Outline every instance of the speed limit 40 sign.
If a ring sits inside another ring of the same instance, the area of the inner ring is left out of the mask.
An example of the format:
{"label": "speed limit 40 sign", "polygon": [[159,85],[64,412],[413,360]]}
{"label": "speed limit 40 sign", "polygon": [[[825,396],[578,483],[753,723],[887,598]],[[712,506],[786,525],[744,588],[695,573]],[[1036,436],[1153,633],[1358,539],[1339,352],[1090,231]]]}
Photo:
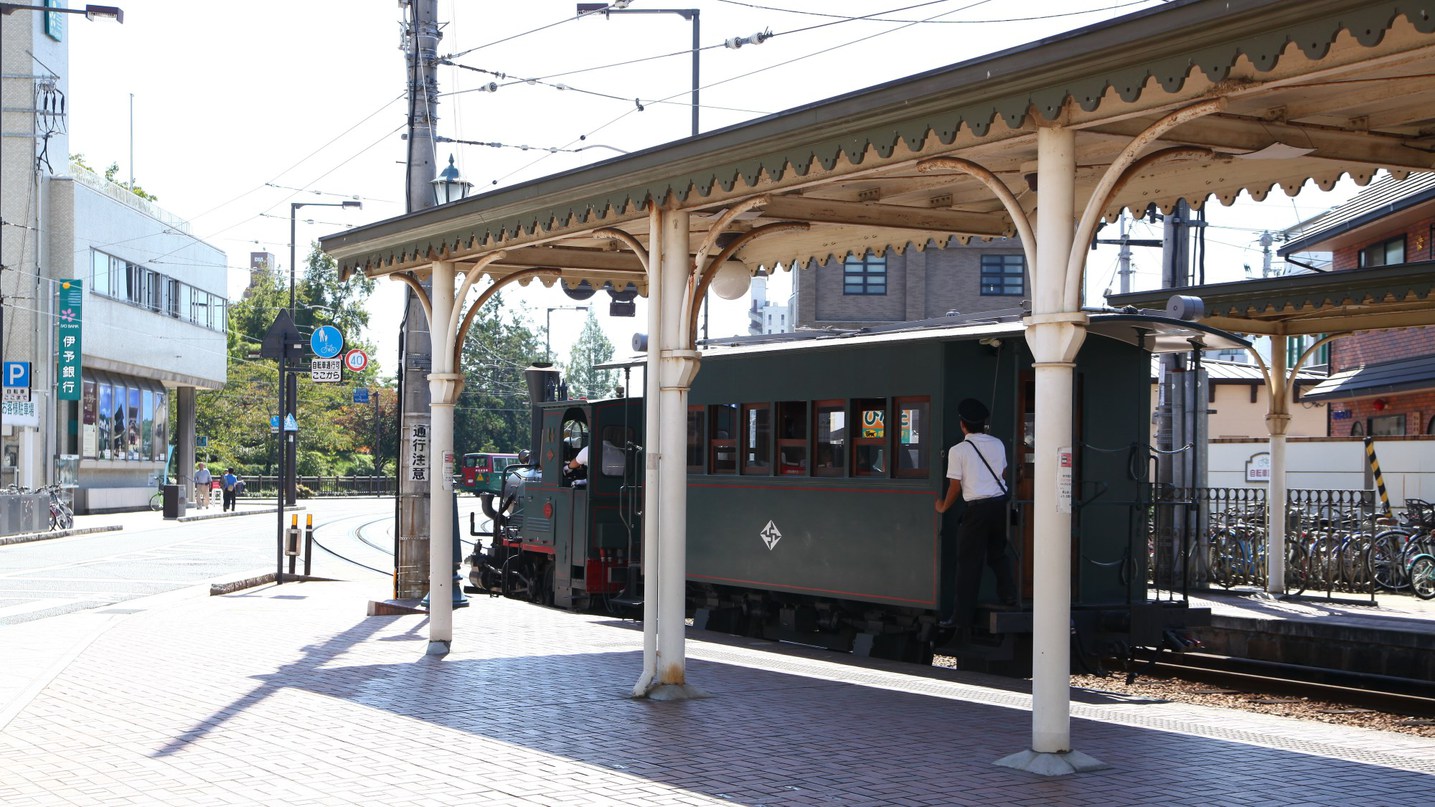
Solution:
{"label": "speed limit 40 sign", "polygon": [[367,355],[364,351],[357,349],[349,351],[344,358],[344,365],[350,371],[355,373],[363,371],[367,367],[368,361]]}

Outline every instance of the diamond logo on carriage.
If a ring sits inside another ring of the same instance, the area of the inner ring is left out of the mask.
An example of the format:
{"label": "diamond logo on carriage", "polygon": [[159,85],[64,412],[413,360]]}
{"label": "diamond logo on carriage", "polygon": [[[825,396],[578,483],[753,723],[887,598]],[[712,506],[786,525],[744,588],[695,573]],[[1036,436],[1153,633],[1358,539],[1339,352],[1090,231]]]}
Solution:
{"label": "diamond logo on carriage", "polygon": [[769,550],[772,550],[781,538],[781,534],[773,521],[771,519],[759,534]]}

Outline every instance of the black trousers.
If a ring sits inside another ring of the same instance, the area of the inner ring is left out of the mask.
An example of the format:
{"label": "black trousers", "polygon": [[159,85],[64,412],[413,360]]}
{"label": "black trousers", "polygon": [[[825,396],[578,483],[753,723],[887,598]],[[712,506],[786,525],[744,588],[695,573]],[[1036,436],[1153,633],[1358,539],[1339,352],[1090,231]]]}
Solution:
{"label": "black trousers", "polygon": [[233,488],[222,490],[222,511],[228,511],[236,509],[236,492]]}
{"label": "black trousers", "polygon": [[965,628],[971,626],[976,616],[978,595],[984,565],[989,566],[995,575],[998,598],[1004,603],[1015,603],[1019,596],[1006,546],[1006,529],[1007,507],[1004,498],[991,498],[967,502],[959,527],[957,555],[958,565],[954,623]]}

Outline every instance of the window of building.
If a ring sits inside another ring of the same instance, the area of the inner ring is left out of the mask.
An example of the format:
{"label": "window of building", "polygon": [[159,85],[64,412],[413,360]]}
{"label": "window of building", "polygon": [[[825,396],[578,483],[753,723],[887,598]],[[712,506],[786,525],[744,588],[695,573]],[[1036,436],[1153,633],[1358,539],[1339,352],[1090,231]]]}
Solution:
{"label": "window of building", "polygon": [[1406,434],[1406,414],[1392,414],[1390,415],[1382,415],[1371,418],[1370,437],[1387,437],[1402,436]]}
{"label": "window of building", "polygon": [[706,432],[705,424],[706,420],[705,408],[701,406],[689,406],[687,422],[687,467],[689,473],[704,473],[706,469],[705,456],[705,444],[704,439]]}
{"label": "window of building", "polygon": [[1367,268],[1405,263],[1405,239],[1403,235],[1363,248],[1359,254],[1359,268]]}
{"label": "window of building", "polygon": [[980,273],[980,295],[985,296],[1020,296],[1025,293],[1024,276],[1025,267],[1024,256],[1019,254],[983,254],[981,258]]}
{"label": "window of building", "polygon": [[887,291],[887,269],[885,258],[868,253],[860,257],[848,256],[844,262],[844,280],[843,291],[844,295],[885,295]]}
{"label": "window of building", "polygon": [[919,398],[895,398],[893,408],[897,418],[896,428],[893,433],[894,451],[896,461],[895,476],[900,477],[925,477],[928,473],[928,448],[926,439],[928,427],[929,399]]}
{"label": "window of building", "polygon": [[89,290],[93,294],[127,302],[217,331],[225,331],[227,327],[227,300],[221,295],[210,295],[174,278],[98,251],[93,251]]}
{"label": "window of building", "polygon": [[808,466],[807,414],[808,408],[806,401],[785,401],[777,403],[777,441],[779,473],[783,475],[802,475],[807,474]]}
{"label": "window of building", "polygon": [[709,420],[710,474],[735,474],[737,470],[737,449],[738,413],[736,404],[721,404],[709,406]]}
{"label": "window of building", "polygon": [[814,448],[813,476],[843,476],[845,472],[845,455],[847,440],[845,401],[819,401],[814,404],[813,430]]}
{"label": "window of building", "polygon": [[742,408],[742,430],[741,473],[752,475],[770,475],[772,467],[772,434],[771,407],[766,403],[744,404]]}

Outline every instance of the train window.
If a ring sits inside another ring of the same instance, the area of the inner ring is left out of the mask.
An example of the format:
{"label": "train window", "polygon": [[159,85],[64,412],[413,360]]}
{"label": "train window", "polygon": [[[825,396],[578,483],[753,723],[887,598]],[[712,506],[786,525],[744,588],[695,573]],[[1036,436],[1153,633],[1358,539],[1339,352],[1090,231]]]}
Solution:
{"label": "train window", "polygon": [[621,477],[625,475],[627,460],[627,453],[625,447],[632,442],[634,434],[632,429],[614,425],[603,427],[601,443],[601,462],[600,469],[602,474],[607,477]]}
{"label": "train window", "polygon": [[785,401],[777,403],[777,441],[779,473],[785,475],[806,475],[808,468],[807,401]]}
{"label": "train window", "polygon": [[889,464],[886,457],[888,444],[886,424],[887,420],[887,403],[885,399],[857,399],[852,402],[852,421],[856,429],[852,439],[852,467],[854,476],[880,477],[888,475]]}
{"label": "train window", "polygon": [[689,473],[703,473],[706,467],[705,458],[705,447],[706,421],[705,406],[690,406],[688,412],[687,435],[687,464]]}
{"label": "train window", "polygon": [[846,409],[844,401],[819,401],[814,403],[813,434],[815,451],[814,455],[813,476],[843,476],[845,471],[846,443]]}
{"label": "train window", "polygon": [[771,411],[769,404],[743,404],[742,409],[742,430],[741,473],[753,475],[770,475],[772,468],[772,434]]}
{"label": "train window", "polygon": [[713,474],[735,474],[737,470],[737,406],[733,404],[718,404],[709,407],[709,429],[710,463],[709,472]]}
{"label": "train window", "polygon": [[[564,417],[561,433],[561,462],[564,467],[578,455],[581,450],[589,445],[589,434],[588,425],[583,418],[581,411],[569,410]],[[584,477],[582,468],[570,475],[566,472],[560,476],[565,480],[565,484],[571,484]],[[593,459],[590,455],[587,459],[588,468],[592,466]]]}
{"label": "train window", "polygon": [[896,398],[893,408],[897,418],[896,428],[892,430],[892,446],[896,460],[895,475],[899,477],[926,477],[929,471],[927,438],[930,403],[927,398]]}

